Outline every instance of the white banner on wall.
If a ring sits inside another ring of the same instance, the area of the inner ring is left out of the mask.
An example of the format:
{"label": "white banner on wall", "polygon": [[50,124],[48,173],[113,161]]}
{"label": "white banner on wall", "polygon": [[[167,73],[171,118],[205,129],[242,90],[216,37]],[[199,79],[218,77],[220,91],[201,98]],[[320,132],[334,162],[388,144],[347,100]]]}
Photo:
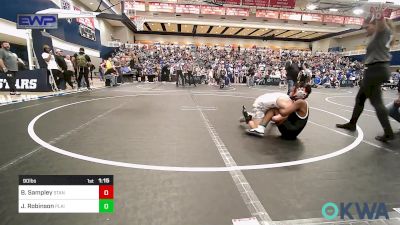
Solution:
{"label": "white banner on wall", "polygon": [[[92,17],[93,18],[87,17],[78,17],[80,18],[76,18],[76,21],[81,24],[83,24],[88,27],[94,29],[95,29],[94,18]],[[82,12],[82,10],[78,7],[74,6],[73,9],[76,11]]]}

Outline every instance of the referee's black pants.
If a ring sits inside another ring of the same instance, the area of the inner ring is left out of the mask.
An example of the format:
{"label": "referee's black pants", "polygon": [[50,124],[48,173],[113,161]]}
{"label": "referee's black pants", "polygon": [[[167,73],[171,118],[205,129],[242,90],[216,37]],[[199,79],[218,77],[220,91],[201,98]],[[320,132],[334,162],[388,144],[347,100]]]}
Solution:
{"label": "referee's black pants", "polygon": [[52,72],[53,77],[58,89],[65,90],[65,84],[64,75],[61,70],[55,69],[51,69],[51,74]]}
{"label": "referee's black pants", "polygon": [[6,77],[6,80],[10,89],[10,92],[16,92],[17,90],[15,84],[16,86],[16,73],[18,72],[14,71],[7,71],[7,73],[5,73]]}
{"label": "referee's black pants", "polygon": [[378,118],[383,128],[386,135],[393,135],[393,131],[389,121],[388,114],[383,102],[382,95],[381,86],[383,83],[388,81],[390,77],[389,63],[376,63],[368,65],[366,71],[365,69],[364,77],[361,83],[359,91],[356,97],[355,105],[350,123],[356,124],[364,108],[365,101],[368,97],[375,110]]}

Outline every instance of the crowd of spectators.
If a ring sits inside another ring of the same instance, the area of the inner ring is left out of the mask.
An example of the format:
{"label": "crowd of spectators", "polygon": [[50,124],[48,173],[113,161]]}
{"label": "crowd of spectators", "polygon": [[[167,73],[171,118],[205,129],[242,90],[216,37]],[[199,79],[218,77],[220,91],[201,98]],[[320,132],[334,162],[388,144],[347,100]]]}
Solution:
{"label": "crowd of spectators", "polygon": [[[215,84],[220,76],[225,76],[229,79],[230,83],[245,83],[253,80],[260,83],[269,78],[278,78],[283,80],[298,79],[303,79],[315,85],[319,85],[327,87],[336,87],[344,80],[350,80],[357,84],[362,77],[364,68],[362,63],[354,61],[337,53],[326,53],[297,50],[286,50],[263,48],[253,48],[249,49],[225,47],[192,46],[176,45],[135,45],[128,48],[122,47],[109,58],[103,62],[99,68],[102,80],[106,76],[113,76],[121,74],[133,73],[137,76],[139,81],[157,80],[164,81],[176,80],[177,71],[182,71],[184,75],[190,73],[200,81],[204,81],[210,84]],[[299,76],[294,78],[287,78],[288,72]]]}

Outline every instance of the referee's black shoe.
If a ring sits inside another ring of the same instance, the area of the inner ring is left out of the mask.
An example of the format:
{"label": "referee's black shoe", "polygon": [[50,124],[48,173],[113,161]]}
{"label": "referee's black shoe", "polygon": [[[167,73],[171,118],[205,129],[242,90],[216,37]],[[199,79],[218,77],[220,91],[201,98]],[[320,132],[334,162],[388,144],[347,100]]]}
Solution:
{"label": "referee's black shoe", "polygon": [[355,131],[356,129],[356,124],[351,123],[349,122],[350,123],[340,124],[336,124],[337,129],[338,128],[345,129],[351,131]]}
{"label": "referee's black shoe", "polygon": [[394,139],[394,135],[393,134],[389,135],[387,134],[385,134],[381,136],[376,136],[375,139],[382,142],[386,142],[390,141]]}

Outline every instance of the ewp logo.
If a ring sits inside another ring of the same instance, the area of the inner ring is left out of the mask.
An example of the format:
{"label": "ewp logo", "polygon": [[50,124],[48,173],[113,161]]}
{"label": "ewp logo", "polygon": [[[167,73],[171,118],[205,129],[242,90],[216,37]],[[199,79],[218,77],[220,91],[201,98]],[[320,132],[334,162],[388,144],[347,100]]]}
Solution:
{"label": "ewp logo", "polygon": [[17,29],[57,29],[58,27],[58,15],[56,14],[48,14],[44,15],[38,14],[18,14],[17,17]]}
{"label": "ewp logo", "polygon": [[340,209],[338,205],[332,202],[328,202],[323,205],[321,212],[324,218],[328,220],[333,220],[340,216],[340,219],[345,219],[346,216],[349,219],[354,219],[353,215],[349,211],[354,207],[359,219],[367,219],[371,220],[378,219],[381,217],[386,217],[384,218],[389,219],[388,213],[386,207],[385,203],[376,203],[376,202],[371,205],[367,203],[359,204],[361,203],[340,203]]}

